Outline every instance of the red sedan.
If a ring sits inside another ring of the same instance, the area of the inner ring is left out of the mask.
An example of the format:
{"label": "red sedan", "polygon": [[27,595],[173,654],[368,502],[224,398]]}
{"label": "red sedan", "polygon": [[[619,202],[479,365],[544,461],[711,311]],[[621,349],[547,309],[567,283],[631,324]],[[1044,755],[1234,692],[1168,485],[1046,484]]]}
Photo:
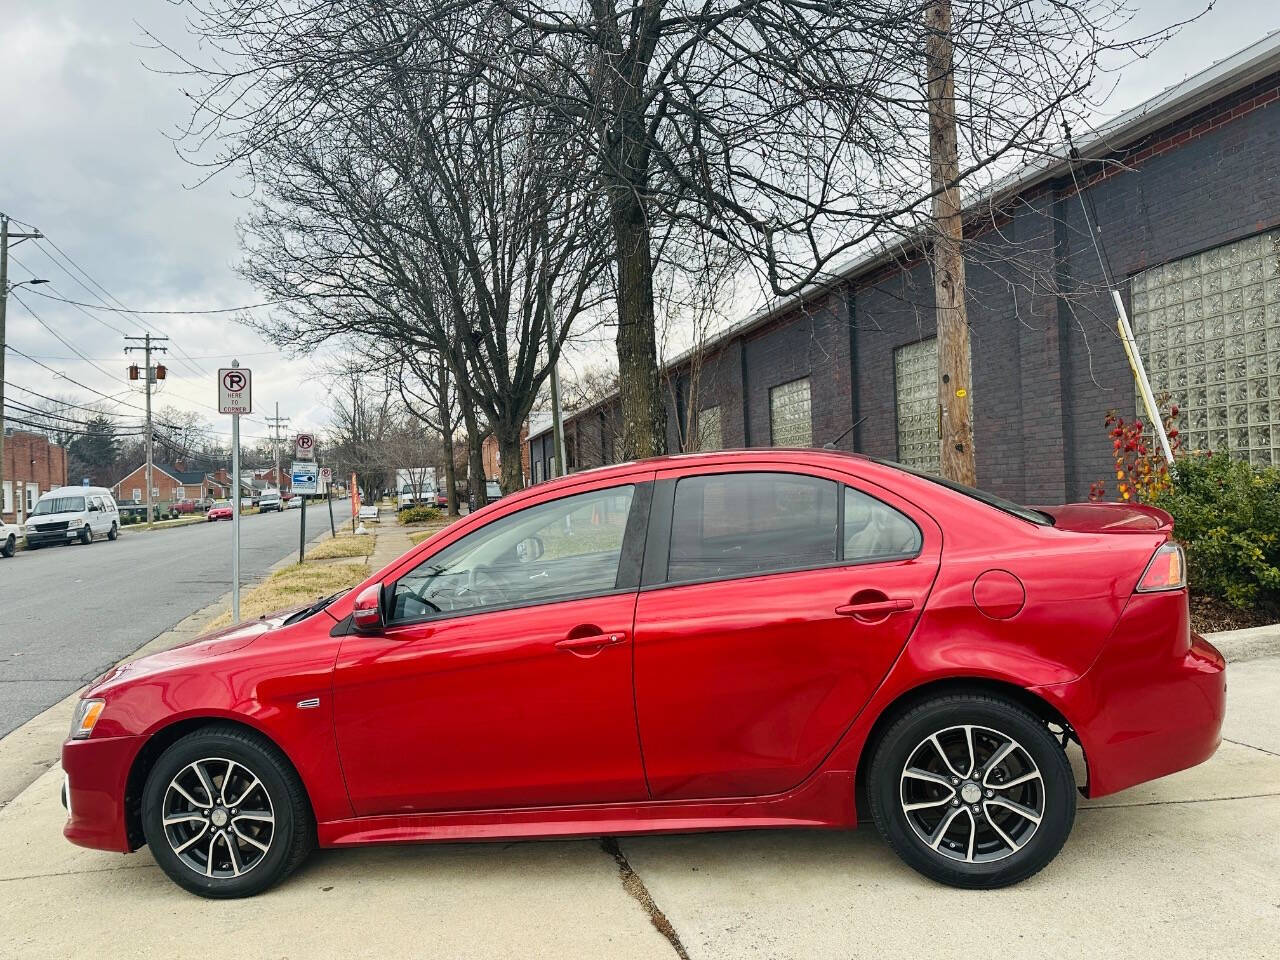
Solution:
{"label": "red sedan", "polygon": [[228,501],[218,501],[213,504],[207,512],[206,517],[209,522],[220,520],[232,520],[232,504]]}
{"label": "red sedan", "polygon": [[[822,451],[750,450],[655,460],[578,473],[510,496],[449,526],[347,593],[114,668],[85,693],[63,752],[68,838],[81,845],[126,852],[145,844],[178,885],[210,897],[255,894],[290,873],[314,846],[773,827],[850,828],[857,822],[857,792],[890,845],[920,873],[955,886],[989,888],[1024,880],[1053,860],[1073,825],[1077,792],[1097,797],[1203,762],[1217,749],[1224,709],[1225,665],[1217,650],[1190,631],[1182,555],[1165,512],[1137,505],[1084,504],[1033,510],[872,459]],[[1081,745],[1087,772],[1078,785],[1065,746]]]}

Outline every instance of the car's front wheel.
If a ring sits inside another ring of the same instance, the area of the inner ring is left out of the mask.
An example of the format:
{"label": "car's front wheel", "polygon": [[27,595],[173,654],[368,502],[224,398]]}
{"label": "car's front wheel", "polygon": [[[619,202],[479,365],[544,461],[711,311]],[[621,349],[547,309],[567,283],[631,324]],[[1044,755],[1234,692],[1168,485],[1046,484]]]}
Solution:
{"label": "car's front wheel", "polygon": [[148,775],[142,798],[142,820],[145,837],[156,860],[172,880],[189,891],[209,898],[232,898],[255,895],[283,879],[299,865],[314,845],[315,827],[308,800],[296,772],[278,748],[256,733],[228,725],[213,725],[183,737],[164,751]]}
{"label": "car's front wheel", "polygon": [[89,545],[93,540],[92,530],[87,523],[81,530],[79,534],[79,542],[83,545]]}
{"label": "car's front wheel", "polygon": [[953,886],[968,888],[996,888],[1016,883],[1038,872],[1058,854],[1072,827],[1077,802],[1074,776],[1064,750],[1045,724],[1013,702],[977,693],[943,696],[918,704],[893,723],[875,747],[868,783],[868,802],[879,830],[904,861],[925,876]]}

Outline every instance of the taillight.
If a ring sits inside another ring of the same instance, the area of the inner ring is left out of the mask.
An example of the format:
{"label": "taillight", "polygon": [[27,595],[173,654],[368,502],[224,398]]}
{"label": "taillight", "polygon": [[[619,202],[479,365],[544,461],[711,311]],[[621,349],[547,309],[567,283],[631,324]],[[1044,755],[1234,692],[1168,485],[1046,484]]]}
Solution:
{"label": "taillight", "polygon": [[1184,554],[1182,548],[1177,543],[1169,542],[1159,548],[1150,561],[1136,588],[1137,592],[1153,592],[1183,589],[1186,585],[1186,567]]}

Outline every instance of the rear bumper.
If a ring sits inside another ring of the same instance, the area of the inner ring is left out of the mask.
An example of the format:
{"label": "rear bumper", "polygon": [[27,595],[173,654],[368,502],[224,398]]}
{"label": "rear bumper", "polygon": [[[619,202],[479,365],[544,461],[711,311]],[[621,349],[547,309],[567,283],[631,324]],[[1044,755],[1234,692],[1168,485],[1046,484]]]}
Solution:
{"label": "rear bumper", "polygon": [[1099,797],[1197,765],[1212,756],[1220,743],[1226,696],[1225,658],[1207,641],[1190,631],[1185,592],[1137,595],[1130,601],[1110,641],[1091,669],[1075,681],[1032,688],[1068,717],[1083,745],[1089,772],[1088,796]]}
{"label": "rear bumper", "polygon": [[63,833],[67,839],[80,846],[119,852],[130,852],[126,826],[126,791],[129,770],[146,737],[117,737],[64,742],[62,753],[62,764],[65,776],[62,788],[64,805],[69,811]]}

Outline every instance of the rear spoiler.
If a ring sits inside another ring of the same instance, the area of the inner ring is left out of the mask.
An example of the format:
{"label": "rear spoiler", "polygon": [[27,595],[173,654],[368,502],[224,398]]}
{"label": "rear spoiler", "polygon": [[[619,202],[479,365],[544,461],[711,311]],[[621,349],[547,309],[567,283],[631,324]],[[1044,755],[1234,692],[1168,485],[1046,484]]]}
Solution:
{"label": "rear spoiler", "polygon": [[1171,533],[1174,525],[1173,517],[1162,509],[1145,504],[1090,502],[1050,506],[1037,506],[1033,508],[1052,517],[1055,528],[1079,532],[1106,533]]}

